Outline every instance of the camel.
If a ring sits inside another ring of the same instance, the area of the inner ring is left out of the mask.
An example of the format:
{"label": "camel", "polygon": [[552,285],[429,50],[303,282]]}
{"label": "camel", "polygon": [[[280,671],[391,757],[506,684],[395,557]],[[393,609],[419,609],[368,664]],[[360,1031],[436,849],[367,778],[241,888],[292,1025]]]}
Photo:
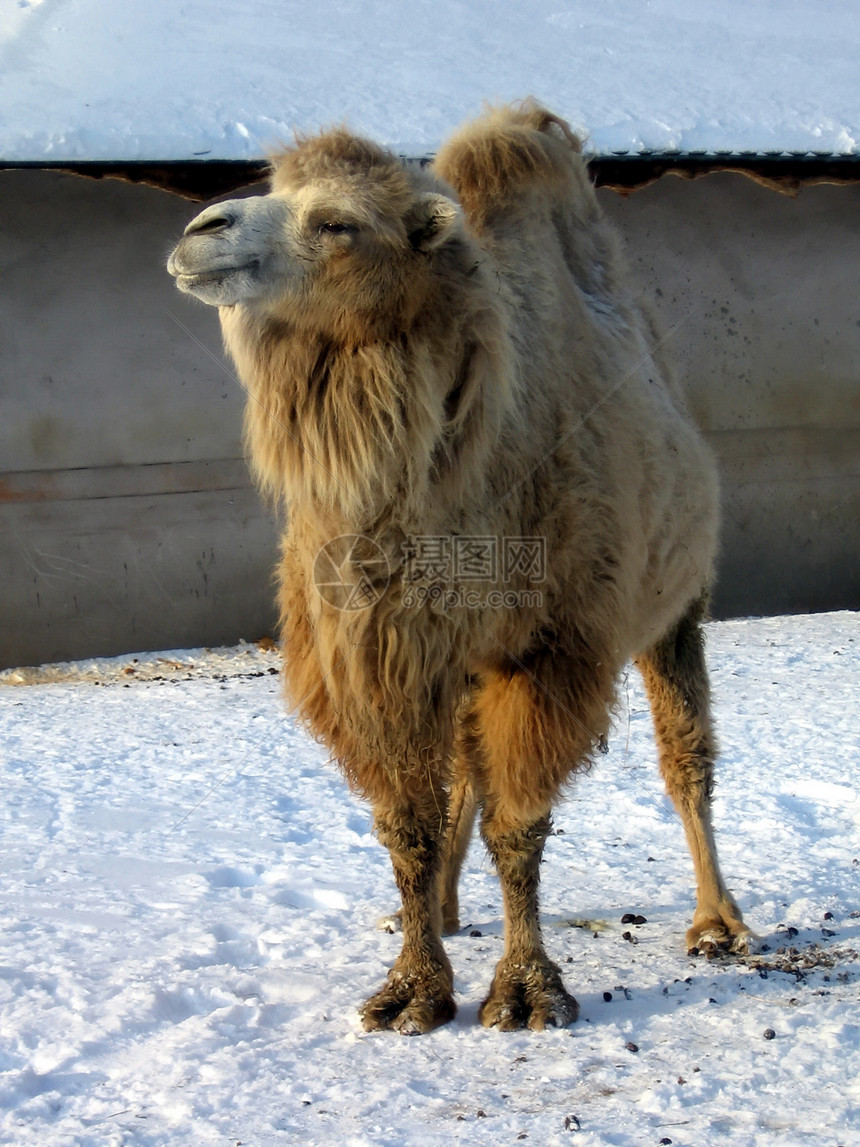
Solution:
{"label": "camel", "polygon": [[401,902],[402,948],[383,985],[361,1008],[364,1029],[423,1034],[455,1016],[452,971],[440,935],[457,927],[456,880],[475,814],[503,893],[505,947],[479,1014],[483,1025],[505,1030],[569,1025],[579,1010],[544,948],[538,910],[539,864],[559,792],[605,745],[621,669],[632,656],[642,673],[653,712],[662,776],[684,825],[698,883],[688,949],[743,952],[752,937],[720,873],[710,816],[716,745],[701,631],[717,548],[718,488],[713,461],[660,357],[653,327],[628,285],[618,240],[602,215],[576,138],[564,120],[529,100],[489,111],[447,140],[429,169],[403,163],[385,149],[340,127],[298,139],[273,157],[269,194],[210,205],[190,223],[167,264],[180,289],[218,309],[224,341],[248,395],[244,427],[252,467],[262,488],[285,501],[289,515],[278,570],[285,695],[311,733],[330,750],[355,792],[372,803],[376,835],[389,851]]}

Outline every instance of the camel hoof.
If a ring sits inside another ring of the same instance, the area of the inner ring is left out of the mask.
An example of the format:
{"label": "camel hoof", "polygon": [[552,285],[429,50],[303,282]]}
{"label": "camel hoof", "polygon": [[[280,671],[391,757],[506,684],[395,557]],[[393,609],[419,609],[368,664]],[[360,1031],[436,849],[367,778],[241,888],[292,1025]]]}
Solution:
{"label": "camel hoof", "polygon": [[706,926],[690,929],[687,934],[687,951],[690,956],[703,955],[710,959],[720,955],[750,955],[758,951],[760,939],[743,924],[731,926],[721,923],[713,923]]}
{"label": "camel hoof", "polygon": [[382,916],[377,922],[376,929],[391,934],[396,934],[402,931],[402,913],[400,909],[396,911]]}
{"label": "camel hoof", "polygon": [[577,1019],[579,1012],[577,1001],[565,990],[558,968],[548,960],[544,962],[498,968],[488,996],[480,1008],[479,1017],[483,1026],[496,1028],[501,1031],[513,1031],[527,1028],[534,1031],[542,1031],[551,1026],[566,1027]]}
{"label": "camel hoof", "polygon": [[453,1019],[456,1013],[456,1005],[450,993],[439,989],[439,985],[425,986],[408,980],[398,975],[389,979],[385,986],[365,1003],[360,1012],[363,1026],[366,1031],[394,1030],[403,1035],[415,1035],[424,1034]]}

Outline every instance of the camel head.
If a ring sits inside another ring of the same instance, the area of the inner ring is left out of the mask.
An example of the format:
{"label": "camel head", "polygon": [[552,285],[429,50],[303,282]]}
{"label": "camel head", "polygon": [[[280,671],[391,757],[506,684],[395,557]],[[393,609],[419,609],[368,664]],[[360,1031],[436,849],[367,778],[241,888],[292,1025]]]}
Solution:
{"label": "camel head", "polygon": [[317,327],[379,320],[402,321],[404,311],[424,301],[414,299],[434,254],[455,243],[462,251],[465,238],[461,210],[449,189],[424,172],[407,170],[394,155],[339,128],[301,141],[273,158],[270,194],[231,200],[207,207],[188,226],[167,264],[180,289],[213,306],[242,306],[265,317],[300,323],[302,316]]}

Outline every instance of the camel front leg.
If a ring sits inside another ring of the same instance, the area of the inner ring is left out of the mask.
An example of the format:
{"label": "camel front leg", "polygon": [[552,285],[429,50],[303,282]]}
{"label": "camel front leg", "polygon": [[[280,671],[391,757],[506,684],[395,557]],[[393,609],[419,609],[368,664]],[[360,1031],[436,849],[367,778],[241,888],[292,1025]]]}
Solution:
{"label": "camel front leg", "polygon": [[416,800],[402,796],[375,808],[377,838],[388,848],[402,902],[401,914],[403,945],[382,989],[367,1001],[361,1011],[363,1026],[367,1031],[391,1029],[405,1035],[422,1034],[452,1019],[456,1012],[453,996],[453,973],[440,939],[441,921],[439,886],[444,812],[422,792]]}
{"label": "camel front leg", "polygon": [[[458,886],[461,870],[471,839],[477,805],[477,796],[472,782],[467,776],[457,778],[452,786],[448,804],[448,819],[442,858],[440,879],[441,889],[442,935],[450,935],[460,930]],[[381,930],[393,933],[402,931],[402,908],[382,917],[376,926]]]}
{"label": "camel front leg", "polygon": [[561,789],[607,722],[608,703],[612,694],[611,670],[578,650],[576,657],[548,647],[525,659],[501,664],[495,673],[484,673],[474,706],[469,744],[472,769],[483,805],[482,835],[498,873],[503,894],[505,918],[505,950],[480,1013],[481,1023],[504,1030],[566,1026],[578,1017],[578,1004],[565,988],[558,968],[547,956],[540,931],[538,895],[541,857],[550,827],[550,810]]}
{"label": "camel front leg", "polygon": [[697,904],[692,924],[686,935],[687,949],[711,954],[720,951],[745,953],[756,943],[721,875],[714,837],[711,811],[716,747],[710,715],[709,686],[700,622],[704,612],[705,601],[696,602],[674,629],[646,654],[636,659],[649,697],[660,756],[660,767],[666,788],[682,820],[697,882]]}
{"label": "camel front leg", "polygon": [[483,1025],[506,1031],[528,1028],[539,1032],[549,1026],[566,1026],[577,1019],[578,1004],[564,987],[559,969],[546,955],[540,931],[538,896],[540,860],[551,823],[548,813],[528,826],[510,829],[499,826],[494,817],[485,813],[482,834],[497,869],[503,893],[505,917],[505,952],[497,967],[488,997],[481,1006],[479,1015]]}

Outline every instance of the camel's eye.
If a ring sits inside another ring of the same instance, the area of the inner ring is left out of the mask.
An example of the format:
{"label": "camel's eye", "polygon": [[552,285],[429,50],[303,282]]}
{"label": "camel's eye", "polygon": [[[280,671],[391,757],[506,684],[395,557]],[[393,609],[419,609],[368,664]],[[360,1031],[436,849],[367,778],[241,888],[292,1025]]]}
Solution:
{"label": "camel's eye", "polygon": [[325,221],[319,225],[318,230],[320,234],[336,235],[353,234],[358,230],[354,225],[338,221]]}

